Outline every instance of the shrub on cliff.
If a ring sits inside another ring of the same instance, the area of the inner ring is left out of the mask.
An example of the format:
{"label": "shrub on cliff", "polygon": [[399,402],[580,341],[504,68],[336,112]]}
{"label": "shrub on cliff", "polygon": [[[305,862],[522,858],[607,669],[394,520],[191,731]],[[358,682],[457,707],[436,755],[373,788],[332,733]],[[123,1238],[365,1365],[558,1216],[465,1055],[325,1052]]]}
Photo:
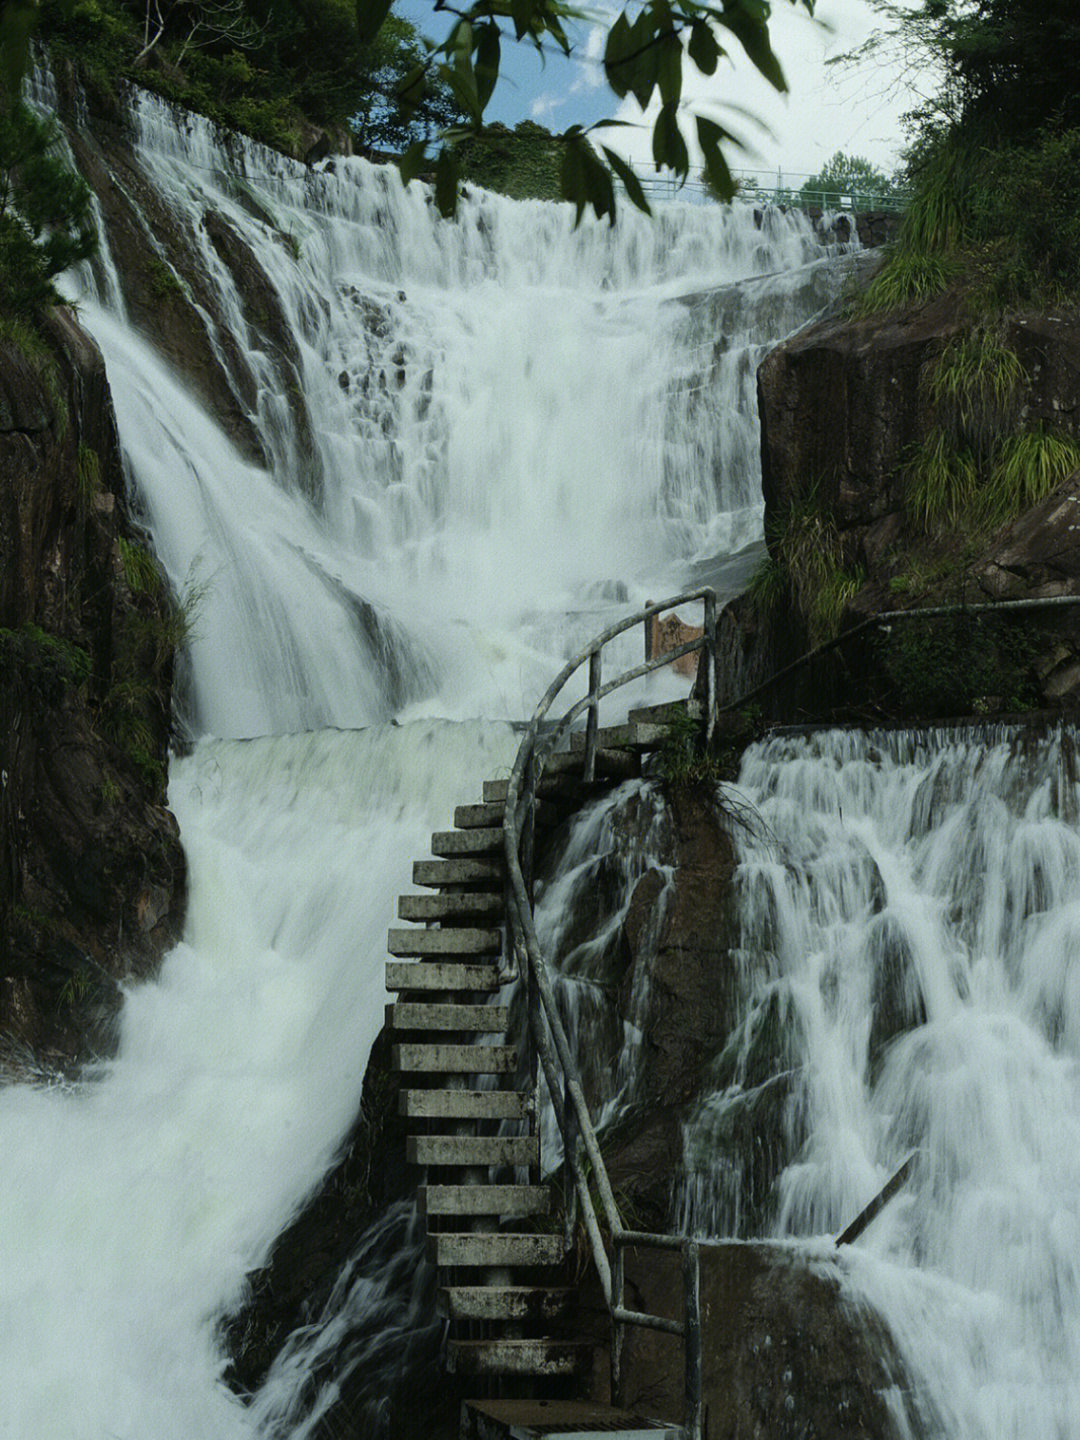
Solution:
{"label": "shrub on cliff", "polygon": [[56,151],[58,132],[53,122],[41,119],[19,101],[0,113],[0,307],[9,314],[25,314],[56,297],[53,282],[56,276],[93,253],[96,243],[91,214],[91,193],[84,181],[70,170]]}

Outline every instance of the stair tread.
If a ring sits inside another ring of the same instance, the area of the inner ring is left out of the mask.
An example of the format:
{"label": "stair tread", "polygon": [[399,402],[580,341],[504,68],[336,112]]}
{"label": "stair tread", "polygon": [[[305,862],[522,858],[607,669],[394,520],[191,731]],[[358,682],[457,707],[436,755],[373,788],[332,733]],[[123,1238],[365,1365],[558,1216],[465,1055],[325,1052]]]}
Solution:
{"label": "stair tread", "polygon": [[567,1313],[576,1292],[568,1287],[520,1286],[446,1286],[439,1289],[438,1306],[440,1313],[453,1320],[522,1320],[549,1321]]}
{"label": "stair tread", "polygon": [[418,1187],[418,1198],[421,1212],[430,1215],[478,1215],[511,1216],[548,1213],[551,1207],[551,1191],[546,1185],[523,1185],[465,1184],[461,1185],[430,1185]]}
{"label": "stair tread", "polygon": [[631,709],[627,718],[629,723],[634,724],[638,723],[668,725],[687,715],[698,720],[703,712],[702,702],[694,698],[665,702],[650,706]]}
{"label": "stair tread", "polygon": [[522,1374],[553,1376],[578,1374],[591,1363],[594,1348],[589,1343],[542,1338],[529,1340],[498,1338],[478,1341],[452,1340],[447,1341],[447,1370],[461,1375]]}
{"label": "stair tread", "polygon": [[500,1045],[462,1045],[412,1044],[406,1043],[392,1046],[392,1063],[396,1069],[409,1073],[455,1073],[459,1074],[510,1073],[517,1068],[518,1051],[516,1046]]}
{"label": "stair tread", "polygon": [[406,1002],[387,1005],[385,1019],[388,1027],[399,1030],[492,1033],[505,1033],[509,1020],[509,1006],[442,1003]]}
{"label": "stair tread", "polygon": [[505,813],[505,805],[497,802],[485,802],[478,804],[467,804],[456,807],[454,813],[454,827],[460,829],[498,827],[503,824]]}
{"label": "stair tread", "polygon": [[502,881],[505,873],[501,855],[498,859],[465,856],[465,857],[415,861],[413,867],[412,876],[414,885],[439,888],[446,886],[497,883]]}
{"label": "stair tread", "polygon": [[549,1267],[561,1265],[565,1257],[565,1243],[562,1234],[502,1231],[490,1232],[455,1232],[442,1231],[428,1235],[428,1251],[433,1263],[442,1268],[457,1267],[470,1268],[505,1267],[512,1268]]}
{"label": "stair tread", "polygon": [[443,1167],[522,1166],[535,1163],[539,1156],[539,1140],[535,1136],[412,1135],[406,1138],[406,1156],[408,1163]]}
{"label": "stair tread", "polygon": [[[641,722],[600,728],[597,735],[597,744],[606,749],[631,750],[650,750],[658,748],[670,737],[670,728],[667,724],[647,723]],[[571,748],[573,752],[583,752],[586,745],[586,732],[576,730],[571,736]]]}
{"label": "stair tread", "polygon": [[386,990],[393,992],[465,992],[472,993],[493,992],[501,987],[500,968],[496,963],[424,962],[403,961],[386,963]]}
{"label": "stair tread", "polygon": [[501,894],[490,892],[451,892],[431,895],[402,895],[398,901],[398,918],[414,922],[439,921],[444,924],[460,919],[493,918],[501,921],[505,902]]}
{"label": "stair tread", "polygon": [[455,927],[445,929],[403,928],[393,927],[388,932],[387,949],[391,955],[402,958],[436,955],[474,955],[497,954],[501,952],[503,940],[502,930],[493,928]]}
{"label": "stair tread", "polygon": [[405,1089],[399,1093],[399,1113],[410,1118],[497,1120],[508,1119],[523,1119],[528,1114],[529,1097],[515,1090],[491,1090],[485,1091],[429,1089]]}
{"label": "stair tread", "polygon": [[431,837],[431,848],[433,855],[441,857],[454,857],[468,855],[502,855],[504,840],[502,824],[471,829],[437,831]]}
{"label": "stair tread", "polygon": [[[597,773],[619,778],[624,778],[637,775],[640,769],[640,762],[636,753],[605,748],[597,751]],[[583,766],[584,758],[583,752],[573,750],[556,752],[547,758],[544,768],[544,776],[580,772]]]}

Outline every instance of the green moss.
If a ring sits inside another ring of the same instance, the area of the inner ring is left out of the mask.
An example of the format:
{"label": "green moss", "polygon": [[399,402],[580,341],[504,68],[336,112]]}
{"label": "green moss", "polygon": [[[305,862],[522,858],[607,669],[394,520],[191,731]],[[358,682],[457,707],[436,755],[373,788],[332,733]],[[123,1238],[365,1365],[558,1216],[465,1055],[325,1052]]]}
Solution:
{"label": "green moss", "polygon": [[154,298],[160,301],[164,301],[174,296],[184,296],[186,292],[184,284],[168,264],[159,257],[152,255],[146,258],[145,266],[149,287]]}
{"label": "green moss", "polygon": [[69,417],[61,373],[55,357],[40,333],[30,321],[24,318],[0,315],[0,341],[13,346],[39,377],[47,393],[54,415],[57,434],[62,437],[66,433]]}
{"label": "green moss", "polygon": [[100,460],[95,450],[80,442],[77,453],[77,469],[76,474],[78,490],[81,502],[85,505],[89,505],[100,488],[101,480],[101,469]]}
{"label": "green moss", "polygon": [[83,684],[90,678],[92,663],[89,653],[71,642],[32,624],[28,624],[18,629],[0,629],[0,673],[14,676],[51,699],[57,698],[66,688]]}
{"label": "green moss", "polygon": [[1031,669],[1035,646],[1022,628],[1001,617],[961,612],[948,616],[897,621],[877,639],[879,669],[900,701],[905,714],[928,719],[996,711],[1008,713],[1022,711],[1037,703],[1038,692]]}

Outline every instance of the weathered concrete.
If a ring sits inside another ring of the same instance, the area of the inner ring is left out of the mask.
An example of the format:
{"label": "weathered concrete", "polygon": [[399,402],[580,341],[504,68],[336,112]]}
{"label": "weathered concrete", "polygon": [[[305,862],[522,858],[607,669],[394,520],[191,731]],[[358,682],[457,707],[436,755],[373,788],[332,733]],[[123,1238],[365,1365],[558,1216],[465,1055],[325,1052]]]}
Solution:
{"label": "weathered concrete", "polygon": [[406,1157],[410,1164],[459,1167],[498,1166],[510,1166],[536,1164],[539,1152],[538,1139],[534,1136],[514,1137],[506,1136],[429,1135],[408,1136],[406,1143]]}

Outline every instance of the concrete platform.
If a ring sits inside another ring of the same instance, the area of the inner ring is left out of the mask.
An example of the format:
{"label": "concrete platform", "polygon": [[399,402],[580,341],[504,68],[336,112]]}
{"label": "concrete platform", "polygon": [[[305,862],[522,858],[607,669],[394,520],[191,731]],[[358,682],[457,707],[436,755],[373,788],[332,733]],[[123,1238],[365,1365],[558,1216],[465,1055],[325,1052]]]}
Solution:
{"label": "concrete platform", "polygon": [[562,1400],[479,1400],[465,1402],[462,1409],[461,1440],[594,1440],[671,1440],[683,1440],[683,1427],[646,1418],[640,1414],[586,1401]]}

